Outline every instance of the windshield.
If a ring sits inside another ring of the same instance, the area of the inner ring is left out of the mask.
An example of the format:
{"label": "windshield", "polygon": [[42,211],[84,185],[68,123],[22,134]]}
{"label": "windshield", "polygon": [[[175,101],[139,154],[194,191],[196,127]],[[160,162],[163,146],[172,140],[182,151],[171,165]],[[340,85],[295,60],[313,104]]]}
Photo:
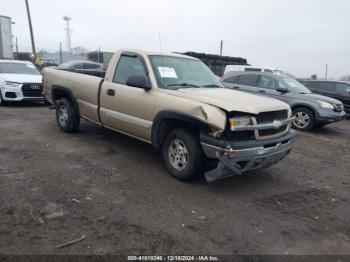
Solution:
{"label": "windshield", "polygon": [[40,72],[36,69],[34,65],[29,63],[18,63],[6,62],[4,63],[0,63],[0,73],[7,74],[25,74],[40,75]]}
{"label": "windshield", "polygon": [[223,86],[219,80],[210,70],[205,64],[198,60],[186,58],[166,56],[150,56],[150,58],[157,80],[161,87],[167,89],[192,88],[198,88],[202,87],[207,88],[222,88]]}
{"label": "windshield", "polygon": [[282,79],[287,85],[288,90],[293,93],[297,93],[308,94],[312,92],[299,82],[294,79],[284,76],[286,77],[281,77]]}

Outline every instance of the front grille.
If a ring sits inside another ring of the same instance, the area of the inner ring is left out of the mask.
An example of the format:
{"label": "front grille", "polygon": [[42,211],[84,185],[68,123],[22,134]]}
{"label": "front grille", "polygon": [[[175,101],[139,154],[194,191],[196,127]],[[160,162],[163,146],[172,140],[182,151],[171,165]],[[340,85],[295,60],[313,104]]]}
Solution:
{"label": "front grille", "polygon": [[[282,110],[280,111],[264,112],[259,114],[256,118],[258,124],[271,123],[272,123],[276,120],[284,120],[288,118],[288,111],[286,110]],[[281,127],[276,129],[272,128],[272,129],[259,130],[258,132],[260,137],[275,135],[284,132],[288,127],[288,125],[285,125]]]}
{"label": "front grille", "polygon": [[337,112],[341,112],[345,109],[344,108],[343,104],[335,104],[334,107],[334,111]]}
{"label": "front grille", "polygon": [[258,116],[256,118],[258,124],[269,123],[273,122],[275,120],[284,120],[288,118],[288,111],[286,110],[282,110],[280,111],[265,112],[258,114]]}
{"label": "front grille", "polygon": [[29,84],[23,84],[22,88],[22,92],[24,97],[42,97],[42,93],[43,87],[42,89],[42,84],[33,84],[27,83]]}

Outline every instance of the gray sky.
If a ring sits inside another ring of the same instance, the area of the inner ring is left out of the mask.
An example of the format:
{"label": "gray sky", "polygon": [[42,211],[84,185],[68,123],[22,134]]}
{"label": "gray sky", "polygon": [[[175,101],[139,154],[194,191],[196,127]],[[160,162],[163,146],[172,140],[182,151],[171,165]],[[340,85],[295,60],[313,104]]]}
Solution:
{"label": "gray sky", "polygon": [[[60,41],[65,44],[64,22],[61,18],[66,14],[72,17],[72,46],[82,46],[90,50],[95,50],[100,46],[102,50],[113,51],[119,48],[134,48],[150,50],[160,50],[159,33],[161,34],[162,51],[192,51],[210,53],[218,53],[220,40],[224,40],[224,55],[245,57],[250,64],[279,67],[300,77],[307,76],[315,73],[324,78],[326,62],[329,66],[329,76],[336,78],[350,73],[350,0],[206,0],[50,0],[29,0],[30,4],[36,44],[38,49],[57,50]],[[11,16],[16,23],[13,27],[13,34],[18,37],[20,49],[30,50],[30,40],[24,0],[0,0],[0,15]]]}

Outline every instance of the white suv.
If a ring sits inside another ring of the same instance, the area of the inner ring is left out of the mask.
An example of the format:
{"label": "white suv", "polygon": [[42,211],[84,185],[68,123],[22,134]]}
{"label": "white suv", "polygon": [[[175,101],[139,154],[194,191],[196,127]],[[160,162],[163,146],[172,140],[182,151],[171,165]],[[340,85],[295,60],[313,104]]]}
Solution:
{"label": "white suv", "polygon": [[254,66],[242,65],[227,65],[225,68],[225,70],[224,75],[225,75],[230,72],[244,71],[257,72],[262,72],[273,73],[281,75],[287,74],[285,72],[277,68],[265,67]]}
{"label": "white suv", "polygon": [[0,105],[4,105],[8,101],[36,100],[44,100],[42,94],[42,75],[36,68],[33,64],[27,61],[5,60],[0,60]]}

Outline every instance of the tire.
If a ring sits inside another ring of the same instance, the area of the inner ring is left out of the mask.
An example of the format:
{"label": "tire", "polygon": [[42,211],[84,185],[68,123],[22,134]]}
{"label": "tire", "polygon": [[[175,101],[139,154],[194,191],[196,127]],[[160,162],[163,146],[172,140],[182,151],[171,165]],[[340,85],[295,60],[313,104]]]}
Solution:
{"label": "tire", "polygon": [[3,99],[1,91],[0,92],[0,106],[5,106],[6,104],[6,103]]}
{"label": "tire", "polygon": [[56,107],[56,118],[57,124],[61,131],[62,131],[66,133],[73,133],[77,131],[79,127],[80,123],[80,117],[73,104],[71,100],[66,98],[65,98],[58,100]]}
{"label": "tire", "polygon": [[315,124],[315,116],[313,111],[307,108],[303,107],[300,107],[293,110],[293,115],[295,118],[292,125],[294,129],[295,129],[303,131],[308,131],[314,128]]}
{"label": "tire", "polygon": [[170,132],[166,135],[162,150],[163,155],[163,159],[167,170],[172,176],[181,181],[188,181],[193,180],[196,176],[200,174],[202,170],[203,163],[205,159],[199,140],[193,133],[187,130],[178,128]]}

